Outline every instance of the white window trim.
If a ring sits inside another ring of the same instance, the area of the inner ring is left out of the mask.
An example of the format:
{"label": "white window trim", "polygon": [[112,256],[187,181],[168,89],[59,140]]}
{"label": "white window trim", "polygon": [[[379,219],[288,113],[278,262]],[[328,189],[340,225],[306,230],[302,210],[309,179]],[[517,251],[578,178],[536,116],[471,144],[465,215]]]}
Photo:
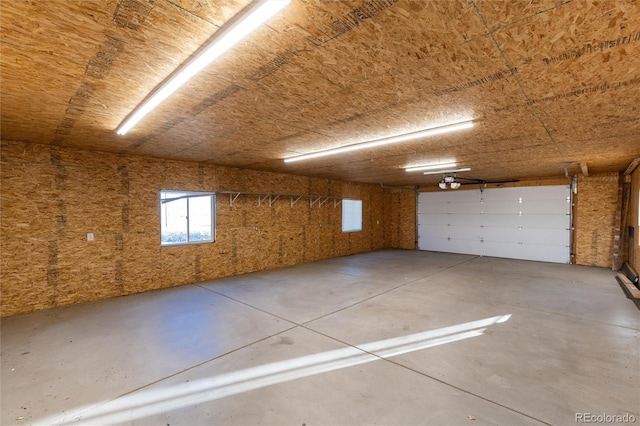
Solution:
{"label": "white window trim", "polygon": [[[162,209],[163,203],[162,194],[163,192],[168,193],[174,192],[186,195],[178,198],[185,198],[209,196],[211,197],[211,239],[207,240],[203,240],[180,242],[162,242],[162,230],[163,226],[161,222],[160,233],[160,239],[161,247],[172,247],[184,245],[204,244],[216,242],[216,194],[212,192],[189,191],[162,189],[164,190],[160,190],[160,198],[159,203],[160,209]],[[189,225],[189,204],[187,201],[187,240],[189,237],[190,232]],[[162,219],[162,212],[160,212],[160,216]]]}

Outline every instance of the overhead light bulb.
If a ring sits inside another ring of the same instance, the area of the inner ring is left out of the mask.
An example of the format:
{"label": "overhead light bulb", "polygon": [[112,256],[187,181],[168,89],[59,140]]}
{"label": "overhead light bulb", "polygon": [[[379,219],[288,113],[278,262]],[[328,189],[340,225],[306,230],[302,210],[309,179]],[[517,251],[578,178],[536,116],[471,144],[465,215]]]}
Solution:
{"label": "overhead light bulb", "polygon": [[469,168],[461,168],[459,169],[443,170],[433,171],[429,171],[422,173],[425,175],[429,175],[445,173],[449,173],[464,172],[472,170]]}
{"label": "overhead light bulb", "polygon": [[239,17],[227,26],[216,32],[199,54],[181,66],[156,90],[154,94],[137,106],[127,117],[117,130],[117,134],[124,135],[143,118],[185,83],[217,58],[236,44],[246,36],[290,3],[290,0],[258,0],[242,11]]}
{"label": "overhead light bulb", "polygon": [[446,182],[442,181],[439,183],[439,187],[444,190],[445,189],[447,189],[447,185]]}
{"label": "overhead light bulb", "polygon": [[451,186],[452,189],[456,189],[460,188],[461,184],[462,183],[456,182],[451,182],[450,186]]}
{"label": "overhead light bulb", "polygon": [[286,163],[315,158],[338,154],[390,144],[402,142],[419,138],[431,136],[466,129],[473,127],[473,121],[467,121],[431,128],[410,133],[354,144],[332,149],[326,150],[285,158],[284,161]]}
{"label": "overhead light bulb", "polygon": [[432,164],[428,165],[414,166],[405,168],[406,171],[409,172],[426,170],[430,170],[446,168],[454,168],[458,165],[454,162],[448,162],[450,163]]}

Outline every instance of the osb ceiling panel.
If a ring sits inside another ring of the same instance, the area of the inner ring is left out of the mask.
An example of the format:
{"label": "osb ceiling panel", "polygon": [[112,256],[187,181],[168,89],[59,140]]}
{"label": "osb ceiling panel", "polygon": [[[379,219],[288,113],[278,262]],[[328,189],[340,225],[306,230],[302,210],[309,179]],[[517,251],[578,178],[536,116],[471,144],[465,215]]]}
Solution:
{"label": "osb ceiling panel", "polygon": [[[123,137],[114,130],[137,105],[217,31],[249,4],[249,0],[68,0],[46,1],[11,0],[0,3],[1,138],[246,168],[391,185],[434,185],[442,176],[405,172],[402,167],[452,160],[473,170],[460,175],[491,181],[562,177],[567,163],[572,173],[579,173],[578,163],[587,163],[590,172],[623,171],[640,153],[640,1],[601,1],[355,0],[343,1],[296,0],[195,77]],[[399,144],[285,165],[282,158],[408,132],[473,118],[474,129]]]}

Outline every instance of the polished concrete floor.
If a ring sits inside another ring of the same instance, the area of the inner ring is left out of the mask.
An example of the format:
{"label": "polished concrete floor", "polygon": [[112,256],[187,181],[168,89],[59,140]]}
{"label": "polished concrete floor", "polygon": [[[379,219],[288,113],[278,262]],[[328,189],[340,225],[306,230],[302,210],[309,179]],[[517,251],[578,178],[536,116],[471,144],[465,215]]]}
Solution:
{"label": "polished concrete floor", "polygon": [[633,416],[640,425],[640,310],[625,296],[608,269],[417,251],[388,250],[334,259],[2,319],[1,425],[56,424],[243,425],[385,425],[576,424],[576,416]]}

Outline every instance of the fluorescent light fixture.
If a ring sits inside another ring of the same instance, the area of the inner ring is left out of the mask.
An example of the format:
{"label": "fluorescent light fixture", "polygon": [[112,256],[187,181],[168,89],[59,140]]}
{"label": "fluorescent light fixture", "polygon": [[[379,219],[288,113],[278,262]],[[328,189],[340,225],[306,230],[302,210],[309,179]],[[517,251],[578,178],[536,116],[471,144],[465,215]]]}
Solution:
{"label": "fluorescent light fixture", "polygon": [[355,144],[327,150],[285,158],[283,162],[287,163],[338,154],[390,144],[407,141],[409,140],[441,134],[459,130],[467,129],[473,127],[473,121],[466,121],[449,125],[437,127],[400,135]]}
{"label": "fluorescent light fixture", "polygon": [[458,165],[454,162],[452,163],[446,163],[436,164],[408,167],[404,169],[408,172],[427,170],[441,169],[446,168],[454,168]]}
{"label": "fluorescent light fixture", "polygon": [[259,0],[254,2],[242,11],[238,17],[234,17],[232,22],[218,31],[202,49],[200,53],[177,69],[169,79],[164,82],[154,94],[139,105],[131,112],[117,130],[117,134],[124,135],[150,112],[179,88],[195,75],[254,30],[290,3],[290,0]]}
{"label": "fluorescent light fixture", "polygon": [[435,171],[431,171],[425,172],[422,174],[426,175],[429,175],[447,173],[466,172],[472,170],[469,168],[461,168],[457,169],[441,170]]}

